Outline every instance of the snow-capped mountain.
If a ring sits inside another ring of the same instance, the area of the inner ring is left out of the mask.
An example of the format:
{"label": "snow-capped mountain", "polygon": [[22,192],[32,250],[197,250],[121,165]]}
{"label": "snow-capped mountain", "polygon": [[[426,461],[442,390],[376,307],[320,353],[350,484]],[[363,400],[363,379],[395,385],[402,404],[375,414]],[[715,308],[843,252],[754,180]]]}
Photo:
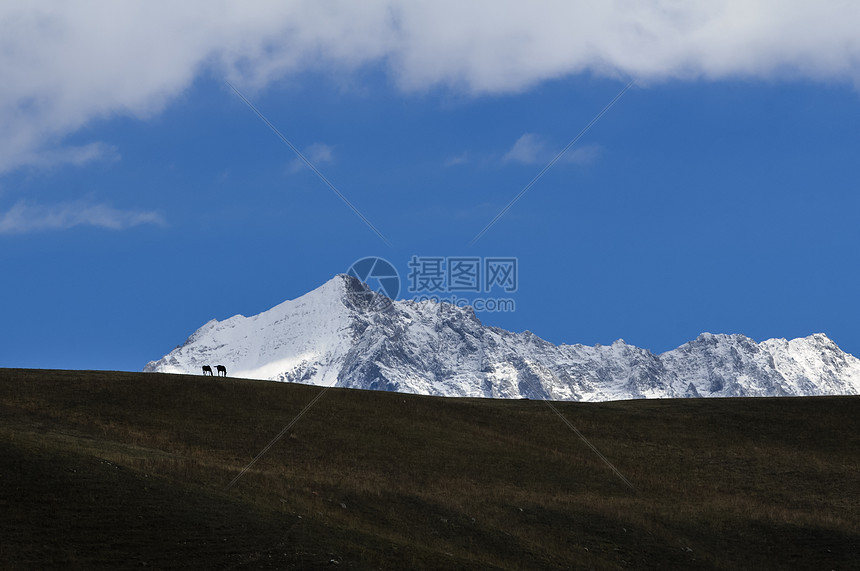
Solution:
{"label": "snow-capped mountain", "polygon": [[823,333],[793,340],[771,339],[758,343],[742,335],[704,334],[674,350],[658,355],[619,340],[608,346],[554,345],[529,332],[515,333],[481,324],[471,309],[430,302],[391,301],[351,276],[339,275],[312,292],[252,317],[238,315],[225,320],[208,322],[167,355],[146,365],[144,372],[200,373],[203,365],[225,364],[231,376],[322,385],[418,393],[431,395],[592,401],[639,398],[860,394],[860,360],[844,352]]}

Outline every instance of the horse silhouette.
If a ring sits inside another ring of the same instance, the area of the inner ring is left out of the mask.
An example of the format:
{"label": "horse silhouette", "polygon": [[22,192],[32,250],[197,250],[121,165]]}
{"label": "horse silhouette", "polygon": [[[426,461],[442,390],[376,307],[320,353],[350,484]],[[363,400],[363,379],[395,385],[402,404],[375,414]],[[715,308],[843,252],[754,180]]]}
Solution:
{"label": "horse silhouette", "polygon": [[219,376],[223,376],[226,377],[227,375],[226,368],[222,365],[217,365],[216,367],[217,373],[218,371]]}
{"label": "horse silhouette", "polygon": [[204,376],[208,374],[209,376],[213,376],[213,372],[211,367],[208,365],[204,365],[206,366],[202,366],[202,368]]}

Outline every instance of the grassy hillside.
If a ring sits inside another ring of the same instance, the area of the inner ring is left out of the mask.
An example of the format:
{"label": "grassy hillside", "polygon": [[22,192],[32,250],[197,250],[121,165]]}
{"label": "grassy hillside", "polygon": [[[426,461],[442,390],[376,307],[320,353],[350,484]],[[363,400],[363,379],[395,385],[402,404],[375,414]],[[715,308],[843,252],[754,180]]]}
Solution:
{"label": "grassy hillside", "polygon": [[556,408],[598,448],[636,488],[631,491],[543,402],[453,399],[331,389],[232,488],[227,485],[322,389],[310,386],[161,374],[0,369],[0,567],[9,568],[405,569],[410,568],[523,569],[860,569],[860,397],[637,401],[594,404],[556,403]]}

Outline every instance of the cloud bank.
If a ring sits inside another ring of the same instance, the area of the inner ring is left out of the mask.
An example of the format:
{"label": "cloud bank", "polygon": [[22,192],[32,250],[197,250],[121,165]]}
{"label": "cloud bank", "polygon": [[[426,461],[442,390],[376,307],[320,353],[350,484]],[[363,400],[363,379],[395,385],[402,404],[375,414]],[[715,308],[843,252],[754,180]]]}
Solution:
{"label": "cloud bank", "polygon": [[82,202],[73,202],[48,206],[32,204],[24,201],[20,201],[0,216],[0,234],[20,234],[68,229],[78,226],[91,226],[116,230],[120,230],[144,224],[154,224],[161,225],[165,223],[161,215],[155,212],[122,210],[103,204],[94,204]]}
{"label": "cloud bank", "polygon": [[[323,143],[314,143],[301,150],[302,155],[312,164],[316,167],[323,165],[330,164],[334,161],[334,152],[332,147]],[[289,172],[294,174],[307,168],[306,164],[301,159],[297,157],[290,162],[289,168]]]}
{"label": "cloud bank", "polygon": [[[503,156],[502,161],[506,163],[510,162],[528,165],[546,165],[557,155],[560,149],[553,149],[541,136],[531,133],[525,133],[518,139],[507,153]],[[561,161],[581,165],[590,164],[598,158],[601,150],[599,146],[593,144],[580,146],[569,150],[560,158]]]}
{"label": "cloud bank", "polygon": [[120,115],[144,118],[157,113],[203,73],[223,78],[247,88],[262,88],[272,81],[306,69],[344,75],[367,65],[382,66],[397,87],[407,93],[441,86],[473,95],[522,91],[548,79],[586,72],[609,77],[634,78],[645,84],[673,78],[717,80],[728,77],[805,79],[860,84],[860,3],[829,0],[814,2],[791,0],[606,0],[601,2],[536,0],[528,3],[499,0],[365,0],[361,2],[304,0],[245,3],[213,0],[111,2],[92,0],[65,2],[7,0],[0,5],[0,151],[0,172],[50,159],[37,157],[48,149],[60,157],[63,138],[94,120]]}

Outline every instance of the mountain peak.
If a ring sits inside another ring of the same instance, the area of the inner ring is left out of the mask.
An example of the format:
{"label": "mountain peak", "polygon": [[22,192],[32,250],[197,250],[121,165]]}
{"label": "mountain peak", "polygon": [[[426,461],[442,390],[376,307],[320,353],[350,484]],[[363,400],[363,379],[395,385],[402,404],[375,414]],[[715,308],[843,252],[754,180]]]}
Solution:
{"label": "mountain peak", "polygon": [[199,373],[203,365],[225,364],[230,376],[450,396],[510,398],[528,397],[567,400],[601,400],[662,397],[759,396],[835,394],[860,394],[860,360],[841,351],[826,335],[819,333],[795,340],[773,339],[758,343],[742,335],[701,333],[696,339],[658,356],[618,339],[611,346],[555,345],[529,332],[515,333],[483,325],[471,309],[431,302],[393,301],[351,275],[339,274],[311,292],[251,317],[237,315],[221,322],[210,320],[171,353],[146,365],[145,371]]}
{"label": "mountain peak", "polygon": [[[356,278],[347,274],[337,274],[320,286],[305,295],[319,296],[323,296],[335,298],[341,298],[353,294],[359,294],[371,290],[367,285]],[[297,299],[302,299],[303,296]]]}

